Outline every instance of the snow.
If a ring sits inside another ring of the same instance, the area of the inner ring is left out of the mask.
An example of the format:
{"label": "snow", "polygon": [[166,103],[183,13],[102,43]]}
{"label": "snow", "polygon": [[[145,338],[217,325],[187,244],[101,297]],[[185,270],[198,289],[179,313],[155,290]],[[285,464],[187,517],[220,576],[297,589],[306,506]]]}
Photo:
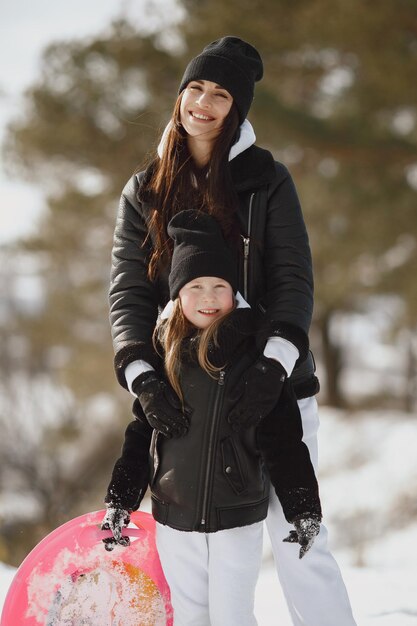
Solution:
{"label": "snow", "polygon": [[[342,571],[358,626],[412,626],[417,624],[417,595],[416,591],[417,571],[416,557],[417,533],[416,507],[417,483],[417,461],[414,452],[417,446],[417,431],[415,417],[392,411],[365,411],[351,415],[322,406],[319,436],[320,452],[320,485],[326,524],[329,530],[332,551]],[[292,626],[274,568],[268,538],[265,532],[264,561],[256,592],[256,615],[260,626]],[[0,608],[16,569],[0,563]]]}
{"label": "snow", "polygon": [[[342,567],[342,571],[358,626],[413,626],[417,625],[416,568],[412,570],[402,569],[387,569]],[[291,621],[285,608],[282,593],[276,582],[276,576],[272,565],[264,567],[257,587],[256,606],[256,615],[260,626],[291,626]]]}

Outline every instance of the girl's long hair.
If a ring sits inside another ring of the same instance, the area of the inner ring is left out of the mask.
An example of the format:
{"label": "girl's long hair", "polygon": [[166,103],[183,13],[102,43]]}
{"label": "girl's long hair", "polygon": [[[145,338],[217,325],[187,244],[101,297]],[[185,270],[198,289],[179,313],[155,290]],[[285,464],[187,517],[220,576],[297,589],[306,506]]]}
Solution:
{"label": "girl's long hair", "polygon": [[239,124],[237,108],[234,102],[224,121],[223,126],[215,141],[208,165],[200,170],[195,165],[187,145],[187,134],[181,124],[180,109],[182,94],[180,94],[176,102],[168,131],[166,135],[162,158],[157,157],[150,164],[152,175],[150,181],[145,184],[144,191],[152,208],[149,230],[149,234],[153,242],[153,252],[151,256],[148,271],[149,278],[154,281],[160,269],[169,265],[172,254],[172,243],[167,235],[167,226],[172,216],[181,210],[192,208],[206,212],[214,216],[220,224],[225,238],[232,239],[234,235],[233,228],[235,224],[234,216],[237,205],[237,195],[232,182],[228,161],[230,148],[236,140]]}
{"label": "girl's long hair", "polygon": [[[171,385],[182,401],[183,397],[180,382],[181,363],[184,357],[184,347],[183,340],[192,335],[195,327],[185,318],[179,297],[174,301],[173,310],[169,318],[159,322],[154,331],[153,337],[154,347],[159,351],[162,347],[166,375]],[[194,337],[195,345],[193,352],[197,357],[198,362],[201,368],[213,377],[227,364],[220,366],[214,366],[210,361],[208,354],[210,344],[218,348],[218,331],[221,324],[229,317],[236,306],[235,302],[233,310],[216,320],[205,329],[199,330]]]}

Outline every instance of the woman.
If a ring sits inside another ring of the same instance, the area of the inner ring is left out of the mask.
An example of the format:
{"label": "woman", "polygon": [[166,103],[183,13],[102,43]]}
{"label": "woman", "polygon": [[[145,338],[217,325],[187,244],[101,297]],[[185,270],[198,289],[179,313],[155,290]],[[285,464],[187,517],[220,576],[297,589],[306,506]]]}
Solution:
{"label": "woman", "polygon": [[[318,385],[309,351],[308,335],[313,307],[313,285],[311,257],[307,234],[295,187],[285,166],[275,161],[269,152],[254,145],[255,135],[246,117],[252,103],[255,83],[264,75],[262,61],[255,47],[235,37],[225,37],[206,46],[200,55],[191,60],[184,73],[171,120],[166,128],[156,155],[146,170],[132,177],[122,194],[115,232],[110,293],[111,319],[117,377],[122,386],[147,397],[146,407],[141,406],[151,426],[167,435],[182,436],[188,429],[187,417],[168,401],[160,382],[153,376],[138,385],[145,372],[152,372],[159,362],[151,341],[159,310],[169,301],[168,277],[173,246],[167,234],[167,225],[173,215],[185,208],[207,211],[218,220],[224,236],[233,250],[239,274],[239,289],[257,315],[258,343],[264,354],[242,376],[235,390],[236,403],[229,416],[241,428],[268,415],[279,400],[283,377],[290,377],[297,396],[303,423],[304,440],[309,448],[313,465],[317,467],[317,406],[314,398]],[[326,532],[323,525],[314,545],[304,560],[302,573],[297,556],[282,540],[289,528],[276,495],[272,491],[267,523],[279,576],[294,624],[313,626],[351,626],[355,624],[339,569],[327,547]]]}

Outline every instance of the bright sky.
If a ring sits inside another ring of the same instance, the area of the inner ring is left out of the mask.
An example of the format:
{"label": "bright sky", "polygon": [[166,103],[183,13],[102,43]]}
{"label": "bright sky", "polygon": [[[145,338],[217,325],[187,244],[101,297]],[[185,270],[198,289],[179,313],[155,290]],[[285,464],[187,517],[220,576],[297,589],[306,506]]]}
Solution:
{"label": "bright sky", "polygon": [[[5,126],[11,117],[15,116],[21,106],[20,95],[23,89],[34,81],[38,73],[41,52],[52,41],[70,38],[81,38],[103,31],[114,18],[127,17],[139,25],[147,23],[151,25],[168,14],[172,20],[178,11],[173,10],[174,0],[0,0],[0,142],[3,138]],[[42,208],[42,195],[39,189],[16,180],[10,180],[0,168],[0,244],[12,240],[18,236],[29,232]]]}

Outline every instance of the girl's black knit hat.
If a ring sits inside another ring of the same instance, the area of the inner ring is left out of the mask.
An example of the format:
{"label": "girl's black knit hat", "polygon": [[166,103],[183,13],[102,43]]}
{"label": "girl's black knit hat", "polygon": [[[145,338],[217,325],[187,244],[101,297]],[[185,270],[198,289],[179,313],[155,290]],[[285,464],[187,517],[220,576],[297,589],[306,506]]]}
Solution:
{"label": "girl's black knit hat", "polygon": [[225,241],[219,224],[216,219],[207,214],[192,209],[182,211],[176,214],[170,221],[167,228],[168,235],[173,239],[174,245],[169,280],[170,298],[174,300],[183,286],[194,279],[205,276],[211,276],[223,279],[231,285],[233,292],[237,293],[237,269],[235,260]]}
{"label": "girl's black knit hat", "polygon": [[231,94],[238,109],[240,124],[244,121],[247,115],[254,97],[254,84],[263,77],[263,63],[258,51],[250,44],[237,37],[226,36],[207,45],[200,54],[191,60],[186,69],[180,84],[179,91],[180,94],[191,80],[206,80],[214,82],[224,88]]}

